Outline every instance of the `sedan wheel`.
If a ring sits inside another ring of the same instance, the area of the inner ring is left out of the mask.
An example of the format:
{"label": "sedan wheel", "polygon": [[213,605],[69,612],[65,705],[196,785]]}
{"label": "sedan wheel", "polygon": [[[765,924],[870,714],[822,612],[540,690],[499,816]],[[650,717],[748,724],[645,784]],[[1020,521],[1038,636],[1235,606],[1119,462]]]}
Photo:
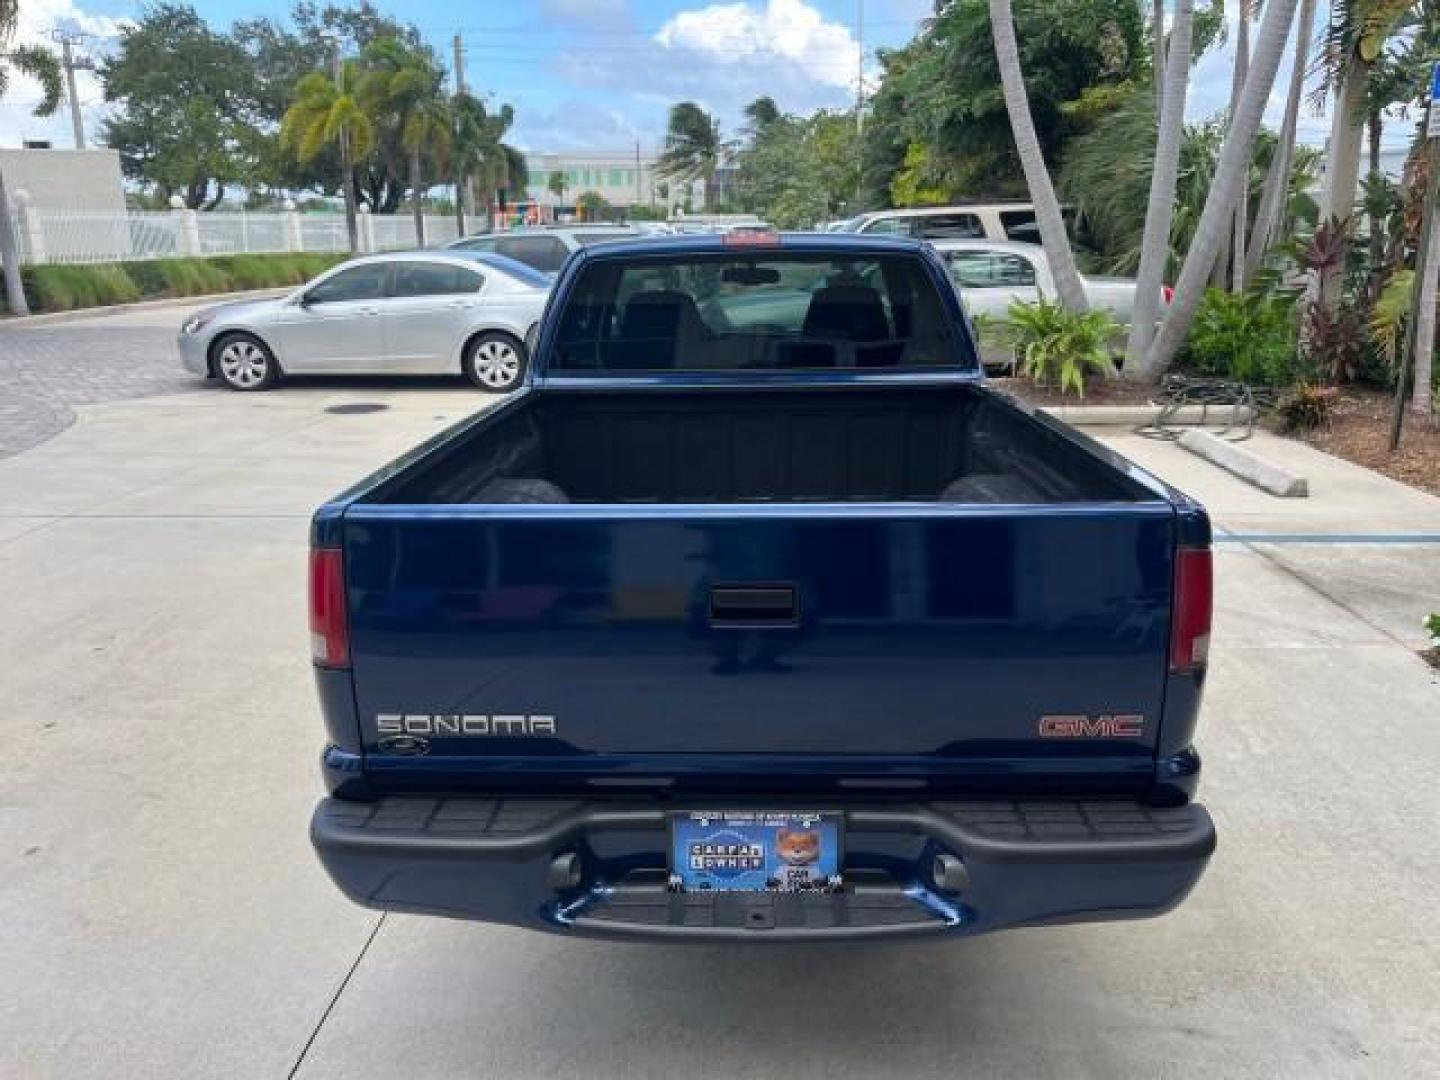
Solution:
{"label": "sedan wheel", "polygon": [[482,335],[469,346],[466,355],[466,373],[473,383],[483,389],[493,392],[507,392],[518,384],[523,373],[526,360],[524,346],[509,335],[497,332]]}
{"label": "sedan wheel", "polygon": [[227,387],[240,391],[251,391],[263,389],[272,384],[276,377],[276,364],[268,349],[257,339],[246,335],[234,335],[221,340],[215,354],[215,373]]}

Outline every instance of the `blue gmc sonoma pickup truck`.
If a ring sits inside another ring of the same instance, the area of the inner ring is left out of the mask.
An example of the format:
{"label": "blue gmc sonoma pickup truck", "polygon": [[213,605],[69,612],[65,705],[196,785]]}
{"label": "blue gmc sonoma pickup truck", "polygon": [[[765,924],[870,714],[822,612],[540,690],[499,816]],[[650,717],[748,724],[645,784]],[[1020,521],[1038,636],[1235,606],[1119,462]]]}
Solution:
{"label": "blue gmc sonoma pickup truck", "polygon": [[1211,611],[1210,525],[1201,506],[1075,431],[986,388],[968,323],[938,257],[914,241],[822,234],[662,239],[584,248],[565,265],[532,345],[528,385],[500,405],[451,428],[319,508],[313,519],[310,581],[313,657],[328,740],[311,840],[343,893],[364,905],[611,938],[782,941],[971,934],[1020,925],[1148,916],[1173,908],[1197,882],[1216,843],[1210,816],[1192,800],[1201,763],[1192,745],[1205,675]]}

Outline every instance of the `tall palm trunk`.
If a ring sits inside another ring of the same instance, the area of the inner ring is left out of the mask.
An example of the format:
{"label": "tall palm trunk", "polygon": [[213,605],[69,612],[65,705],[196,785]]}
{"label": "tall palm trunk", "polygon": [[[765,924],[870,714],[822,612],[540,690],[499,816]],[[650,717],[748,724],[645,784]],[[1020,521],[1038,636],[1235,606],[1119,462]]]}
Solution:
{"label": "tall palm trunk", "polygon": [[[1233,262],[1231,273],[1231,288],[1234,293],[1244,292],[1246,282],[1245,267],[1245,252],[1249,203],[1249,166],[1247,161],[1245,184],[1235,205],[1231,251]],[[1238,102],[1249,67],[1250,0],[1240,0],[1239,7],[1240,20],[1238,26],[1234,102]]]}
{"label": "tall palm trunk", "polygon": [[1240,196],[1247,178],[1254,142],[1294,17],[1296,0],[1270,0],[1258,33],[1245,86],[1230,123],[1210,192],[1176,286],[1175,297],[1145,364],[1145,373],[1154,378],[1169,368],[1192,325],[1205,280],[1213,266],[1223,237],[1227,235],[1235,200]]}
{"label": "tall palm trunk", "polygon": [[454,177],[455,197],[454,209],[457,228],[457,236],[462,237],[466,235],[466,212],[468,200],[466,188],[466,180],[461,170],[457,169]]}
{"label": "tall palm trunk", "polygon": [[417,247],[422,248],[426,246],[422,203],[421,156],[418,146],[410,152],[409,169],[409,181],[412,193],[412,209]]}
{"label": "tall palm trunk", "polygon": [[21,316],[30,314],[23,287],[20,267],[19,246],[9,211],[9,204],[2,173],[0,173],[0,262],[3,266],[3,274],[8,308],[12,315]]}
{"label": "tall palm trunk", "polygon": [[1361,58],[1357,52],[1352,54],[1343,72],[1340,88],[1334,107],[1326,165],[1326,184],[1320,212],[1321,222],[1335,217],[1344,222],[1351,217],[1355,203],[1364,133],[1364,106],[1366,87],[1372,65]]}
{"label": "tall palm trunk", "polygon": [[1437,282],[1440,278],[1440,241],[1432,240],[1419,292],[1420,303],[1416,314],[1415,333],[1415,364],[1413,373],[1412,410],[1416,415],[1434,419],[1434,395],[1432,391],[1433,372],[1437,330]]}
{"label": "tall palm trunk", "polygon": [[1190,60],[1194,0],[1177,0],[1170,38],[1170,54],[1163,66],[1165,74],[1155,156],[1151,179],[1134,308],[1126,354],[1125,373],[1132,378],[1142,367],[1142,361],[1154,338],[1162,282],[1168,261]]}
{"label": "tall palm trunk", "polygon": [[1163,109],[1166,95],[1165,68],[1165,55],[1164,0],[1154,0],[1152,23],[1152,60],[1153,76],[1157,98],[1157,117]]}
{"label": "tall palm trunk", "polygon": [[1007,111],[1022,168],[1035,212],[1042,243],[1055,283],[1060,302],[1068,311],[1081,312],[1088,310],[1088,303],[1066,231],[1063,216],[1043,156],[1034,126],[1020,64],[1010,0],[989,0],[992,30]]}
{"label": "tall palm trunk", "polygon": [[1258,271],[1276,236],[1283,211],[1288,202],[1291,169],[1293,164],[1300,103],[1303,95],[1315,6],[1315,0],[1301,0],[1296,30],[1296,42],[1286,106],[1274,156],[1263,185],[1251,234],[1245,264],[1247,281]]}
{"label": "tall palm trunk", "polygon": [[342,127],[339,136],[339,145],[341,164],[342,192],[345,213],[349,250],[353,254],[360,250],[356,200],[356,185],[348,132]]}

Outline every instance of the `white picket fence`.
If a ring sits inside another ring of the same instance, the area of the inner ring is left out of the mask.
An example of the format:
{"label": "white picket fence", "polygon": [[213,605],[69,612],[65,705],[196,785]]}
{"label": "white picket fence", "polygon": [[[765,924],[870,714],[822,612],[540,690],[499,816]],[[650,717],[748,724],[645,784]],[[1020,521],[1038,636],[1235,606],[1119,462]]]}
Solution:
{"label": "white picket fence", "polygon": [[[350,250],[344,214],[327,213],[218,211],[200,212],[190,210],[105,212],[37,209],[23,201],[11,211],[23,263],[91,263],[184,256],[210,256],[255,253],[298,252],[342,253]],[[361,252],[400,250],[418,247],[414,218],[409,212],[390,215],[360,214],[358,222]],[[454,216],[425,215],[425,246],[436,247],[460,235]]]}

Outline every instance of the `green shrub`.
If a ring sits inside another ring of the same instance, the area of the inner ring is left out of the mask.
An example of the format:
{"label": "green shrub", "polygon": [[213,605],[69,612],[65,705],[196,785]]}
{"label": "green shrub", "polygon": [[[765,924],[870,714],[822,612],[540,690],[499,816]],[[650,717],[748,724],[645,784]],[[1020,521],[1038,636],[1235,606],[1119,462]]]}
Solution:
{"label": "green shrub", "polygon": [[1296,379],[1298,339],[1291,307],[1277,299],[1250,293],[1238,295],[1214,288],[1207,290],[1198,308],[1188,340],[1180,356],[1180,366],[1196,374],[1262,385],[1287,385]]}
{"label": "green shrub", "polygon": [[176,258],[79,265],[51,264],[25,266],[21,274],[32,311],[54,312],[131,302],[144,298],[184,297],[241,290],[276,288],[301,284],[346,259],[348,255],[309,253],[280,253],[198,258]]}
{"label": "green shrub", "polygon": [[1063,394],[1073,389],[1083,398],[1086,373],[1092,369],[1108,376],[1115,373],[1108,343],[1122,331],[1107,311],[1096,310],[1080,313],[1070,312],[1057,302],[1041,301],[1033,303],[1015,301],[1010,304],[1003,329],[1004,339],[1016,346],[1019,357],[1021,373],[1042,385],[1057,385]]}

